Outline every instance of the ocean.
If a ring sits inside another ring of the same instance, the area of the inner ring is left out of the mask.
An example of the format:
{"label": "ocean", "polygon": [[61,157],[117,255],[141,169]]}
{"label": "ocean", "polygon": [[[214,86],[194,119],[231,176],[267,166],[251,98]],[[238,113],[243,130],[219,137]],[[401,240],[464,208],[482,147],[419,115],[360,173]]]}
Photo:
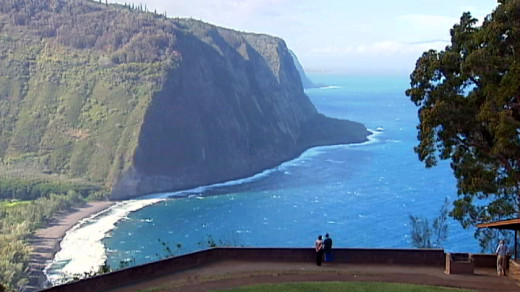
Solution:
{"label": "ocean", "polygon": [[[359,76],[316,74],[309,76],[313,81],[327,86],[305,91],[319,111],[328,116],[362,122],[374,133],[368,142],[360,144],[319,147],[308,150],[298,158],[250,178],[173,193],[155,195],[120,203],[108,210],[84,221],[68,233],[62,242],[62,249],[45,271],[52,283],[59,283],[66,275],[80,274],[99,267],[105,260],[113,268],[142,264],[172,255],[179,255],[207,248],[214,245],[264,247],[312,247],[317,236],[329,233],[334,241],[334,247],[399,248],[413,248],[410,237],[410,215],[427,218],[431,223],[438,214],[446,198],[451,202],[457,197],[456,183],[448,161],[441,161],[437,167],[427,169],[412,150],[417,144],[417,108],[404,94],[409,82],[407,76]],[[473,238],[474,228],[463,229],[458,222],[450,218],[448,222],[448,236],[442,247],[449,252],[480,252],[478,241]]]}

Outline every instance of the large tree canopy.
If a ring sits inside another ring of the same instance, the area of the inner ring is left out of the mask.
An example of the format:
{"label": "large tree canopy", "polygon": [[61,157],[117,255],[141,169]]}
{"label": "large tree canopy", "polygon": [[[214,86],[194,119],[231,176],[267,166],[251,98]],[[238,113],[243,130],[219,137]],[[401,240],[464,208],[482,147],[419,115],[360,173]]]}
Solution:
{"label": "large tree canopy", "polygon": [[[411,87],[405,92],[419,108],[418,138],[420,142],[415,150],[428,167],[436,165],[438,159],[451,159],[451,163],[457,182],[459,196],[455,203],[451,215],[467,227],[480,222],[518,217],[520,198],[520,0],[498,0],[499,4],[493,13],[486,17],[481,27],[476,27],[477,21],[470,13],[465,13],[451,31],[451,44],[443,51],[429,50],[420,57],[411,76]],[[487,243],[482,239],[481,244],[483,249]]]}

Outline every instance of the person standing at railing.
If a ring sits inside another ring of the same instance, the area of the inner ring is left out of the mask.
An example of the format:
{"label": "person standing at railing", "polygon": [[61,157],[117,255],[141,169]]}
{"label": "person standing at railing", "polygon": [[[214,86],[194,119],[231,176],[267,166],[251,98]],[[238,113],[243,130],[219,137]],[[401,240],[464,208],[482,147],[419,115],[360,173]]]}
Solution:
{"label": "person standing at railing", "polygon": [[509,254],[509,250],[504,240],[500,240],[499,244],[496,250],[497,258],[497,274],[500,276],[506,276],[506,272],[507,264],[506,259],[507,261],[507,255]]}
{"label": "person standing at railing", "polygon": [[315,245],[314,245],[316,253],[316,265],[321,266],[323,255],[323,244],[322,237],[323,236],[319,235],[317,240],[315,241]]}
{"label": "person standing at railing", "polygon": [[328,233],[326,233],[325,238],[323,242],[325,257],[325,262],[332,262],[332,239],[330,238]]}

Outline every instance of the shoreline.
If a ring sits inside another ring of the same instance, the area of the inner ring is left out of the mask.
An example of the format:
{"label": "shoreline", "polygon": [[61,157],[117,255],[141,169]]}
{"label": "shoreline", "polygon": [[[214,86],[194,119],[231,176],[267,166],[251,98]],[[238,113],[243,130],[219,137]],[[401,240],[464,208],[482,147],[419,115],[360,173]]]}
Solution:
{"label": "shoreline", "polygon": [[63,214],[57,214],[53,220],[44,227],[36,230],[30,239],[30,245],[32,249],[30,256],[28,268],[29,272],[29,276],[28,291],[36,291],[43,288],[47,279],[43,271],[46,265],[53,260],[55,255],[60,249],[60,243],[68,231],[82,220],[105,210],[114,205],[116,201],[98,201],[94,202],[89,202],[84,206],[79,208],[75,208]]}
{"label": "shoreline", "polygon": [[[297,157],[282,163],[275,168],[265,170],[252,176],[236,180],[183,190],[172,192],[166,192],[143,196],[136,199],[123,200],[122,204],[118,204],[119,208],[113,208],[113,214],[107,218],[103,219],[103,228],[88,231],[93,235],[88,237],[94,241],[100,240],[94,234],[98,235],[100,232],[104,235],[108,231],[114,228],[120,220],[130,213],[154,204],[167,198],[179,197],[183,197],[183,194],[194,192],[202,192],[206,189],[210,188],[240,184],[254,180],[269,174],[280,167],[285,167],[308,155],[316,155],[315,151],[319,151],[323,148],[351,146],[359,146],[374,143],[379,132],[371,130],[369,130],[370,134],[365,142],[357,143],[353,143],[317,146],[309,148]],[[47,275],[44,274],[44,268],[59,255],[62,260],[77,252],[68,250],[75,244],[68,242],[63,242],[66,234],[70,230],[83,219],[87,218],[104,210],[117,203],[115,202],[93,202],[88,205],[99,204],[102,206],[97,209],[93,206],[79,209],[71,214],[57,216],[58,222],[67,222],[66,226],[62,227],[59,234],[55,234],[53,238],[47,238],[49,234],[55,233],[50,228],[54,226],[43,229],[39,229],[33,238],[37,238],[43,234],[43,240],[53,240],[52,249],[46,250],[46,259],[39,259],[36,272],[31,268],[31,274],[35,273],[38,277],[36,282],[33,282],[33,276],[31,275],[31,286],[38,288],[43,288],[47,281]],[[68,251],[65,255],[61,254],[63,252],[62,245],[65,244]],[[77,265],[85,266],[85,262],[72,261]],[[37,245],[31,244],[36,251]],[[91,242],[92,247],[97,244]],[[31,264],[33,261],[33,256],[31,256]],[[67,218],[75,215],[73,218]],[[82,273],[77,271],[74,273]]]}

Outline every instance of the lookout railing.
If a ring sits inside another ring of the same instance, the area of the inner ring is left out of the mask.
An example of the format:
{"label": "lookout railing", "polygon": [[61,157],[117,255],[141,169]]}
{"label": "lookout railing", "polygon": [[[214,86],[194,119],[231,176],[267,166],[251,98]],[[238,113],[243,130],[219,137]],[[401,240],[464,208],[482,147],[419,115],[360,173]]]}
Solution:
{"label": "lookout railing", "polygon": [[[158,277],[190,269],[195,269],[213,263],[221,261],[267,262],[314,262],[316,254],[313,248],[251,248],[219,247],[161,260],[112,272],[86,279],[45,289],[44,291],[102,291],[112,289],[126,285],[138,283]],[[333,250],[335,263],[378,265],[425,266],[445,268],[446,256],[443,249],[377,249],[355,248],[337,248]],[[479,255],[473,254],[472,256],[475,267],[493,267],[496,262],[496,255]]]}

